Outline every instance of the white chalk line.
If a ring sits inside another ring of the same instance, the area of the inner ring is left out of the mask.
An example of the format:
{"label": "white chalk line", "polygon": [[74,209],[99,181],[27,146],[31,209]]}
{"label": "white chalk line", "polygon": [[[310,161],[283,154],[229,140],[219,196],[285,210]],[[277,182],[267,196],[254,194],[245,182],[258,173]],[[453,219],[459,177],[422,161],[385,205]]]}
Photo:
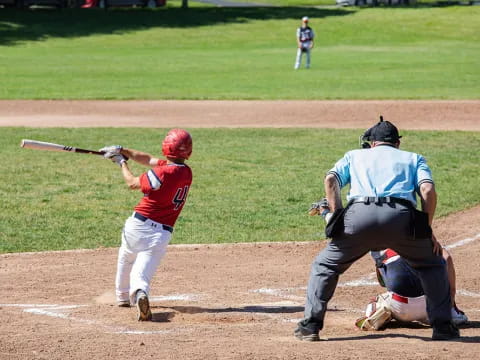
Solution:
{"label": "white chalk line", "polygon": [[304,301],[305,298],[300,296],[288,294],[287,293],[291,292],[295,292],[299,290],[306,290],[306,287],[299,287],[295,288],[276,288],[278,289],[270,288],[261,288],[248,291],[254,293],[258,293],[275,296],[284,299],[295,300],[300,301]]}
{"label": "white chalk line", "polygon": [[68,305],[46,304],[0,304],[1,307],[19,307],[24,308],[23,312],[34,314],[69,320],[90,325],[100,325],[104,327],[109,328],[109,326],[101,324],[95,320],[91,320],[78,318],[72,316],[65,311],[83,307],[87,307],[89,305]]}
{"label": "white chalk line", "polygon": [[458,247],[463,246],[470,243],[480,239],[480,233],[478,233],[478,234],[470,238],[467,238],[459,241],[450,245],[445,246],[445,247],[447,250]]}
{"label": "white chalk line", "polygon": [[0,307],[4,306],[5,307],[22,307],[20,308],[26,307],[30,307],[41,308],[43,307],[50,308],[54,307],[55,308],[72,308],[82,306],[88,306],[86,305],[66,305],[48,304],[0,304]]}
{"label": "white chalk line", "polygon": [[169,295],[153,296],[149,297],[150,302],[175,301],[197,301],[204,296],[201,294],[171,294],[173,295]]}
{"label": "white chalk line", "polygon": [[143,335],[162,334],[167,334],[173,332],[173,330],[161,330],[151,331],[131,330],[120,330],[112,333],[118,334],[137,335]]}
{"label": "white chalk line", "polygon": [[461,290],[457,290],[456,293],[458,295],[466,296],[467,297],[471,297],[480,298],[480,293],[477,293],[466,290],[460,289]]}
{"label": "white chalk line", "polygon": [[376,278],[376,274],[377,273],[373,272],[371,273],[366,275],[358,279],[349,281],[343,283],[339,283],[336,287],[349,287],[370,286],[378,286],[379,284],[377,279]]}
{"label": "white chalk line", "polygon": [[[23,308],[23,311],[27,313],[58,318],[75,322],[103,328],[110,333],[135,335],[140,334],[164,334],[172,332],[174,330],[158,330],[154,331],[132,330],[127,327],[113,326],[96,320],[86,319],[75,317],[68,313],[68,310],[70,310],[82,307],[87,307],[90,305],[69,305],[47,304],[0,304],[0,307],[6,307]],[[191,300],[199,297],[198,295],[190,294],[176,294],[169,296],[164,296],[152,297],[152,301],[183,300]]]}
{"label": "white chalk line", "polygon": [[86,319],[75,317],[64,311],[66,311],[82,307],[87,307],[90,305],[68,305],[46,304],[0,304],[0,307],[17,307],[24,308],[24,312],[33,314],[58,318],[75,322],[103,328],[109,333],[128,334],[162,334],[172,332],[167,330],[151,331],[144,331],[132,330],[126,327],[122,327],[105,324],[96,320]]}

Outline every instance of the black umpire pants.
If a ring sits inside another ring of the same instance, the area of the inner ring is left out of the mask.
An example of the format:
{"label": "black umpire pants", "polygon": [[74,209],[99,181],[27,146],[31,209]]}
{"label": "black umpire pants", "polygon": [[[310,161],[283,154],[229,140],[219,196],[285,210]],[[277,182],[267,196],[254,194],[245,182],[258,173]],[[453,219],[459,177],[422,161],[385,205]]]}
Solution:
{"label": "black umpire pants", "polygon": [[349,206],[344,217],[344,231],[334,237],[315,259],[311,267],[310,277],[307,289],[307,296],[303,323],[318,330],[322,329],[328,302],[333,296],[340,276],[356,261],[372,250],[392,249],[407,260],[419,277],[426,296],[427,312],[431,323],[451,321],[451,306],[450,290],[444,258],[433,253],[433,246],[430,238],[414,239],[411,233],[413,209],[402,204],[394,203],[384,203],[380,204],[372,203],[354,203]]}

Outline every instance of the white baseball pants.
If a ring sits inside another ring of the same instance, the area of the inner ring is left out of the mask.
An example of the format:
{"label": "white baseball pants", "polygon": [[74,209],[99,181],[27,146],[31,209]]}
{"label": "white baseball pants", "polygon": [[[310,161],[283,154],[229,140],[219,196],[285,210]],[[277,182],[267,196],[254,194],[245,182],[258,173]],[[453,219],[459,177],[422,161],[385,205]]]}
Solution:
{"label": "white baseball pants", "polygon": [[[425,324],[430,324],[426,308],[427,306],[425,296],[410,298],[401,297],[401,300],[395,298],[395,293],[388,291],[390,292],[383,294],[388,296],[387,302],[394,318],[399,321],[406,322],[418,321]],[[468,318],[466,315],[452,307],[451,309],[452,321],[458,325],[468,322]]]}
{"label": "white baseball pants", "polygon": [[[305,42],[307,43],[302,43],[302,48],[297,48],[297,52],[296,59],[294,67],[294,69],[299,69],[301,65],[302,60],[302,56],[305,51],[306,59],[305,67],[310,69],[311,51],[311,47],[310,49],[311,42]],[[304,52],[302,50],[303,47],[304,51]]]}
{"label": "white baseball pants", "polygon": [[388,292],[389,307],[392,312],[392,316],[397,320],[404,322],[408,322],[417,321],[427,324],[429,323],[428,316],[426,309],[426,301],[425,296],[423,296],[412,298],[406,298],[402,297],[403,301],[401,300],[395,299],[392,292]]}
{"label": "white baseball pants", "polygon": [[171,232],[163,229],[162,224],[149,220],[144,222],[131,216],[127,219],[122,233],[122,243],[119,250],[117,267],[116,282],[116,301],[126,301],[130,299],[130,304],[135,304],[135,295],[138,290],[143,290],[148,296],[151,281],[160,263],[166,252],[171,236]]}

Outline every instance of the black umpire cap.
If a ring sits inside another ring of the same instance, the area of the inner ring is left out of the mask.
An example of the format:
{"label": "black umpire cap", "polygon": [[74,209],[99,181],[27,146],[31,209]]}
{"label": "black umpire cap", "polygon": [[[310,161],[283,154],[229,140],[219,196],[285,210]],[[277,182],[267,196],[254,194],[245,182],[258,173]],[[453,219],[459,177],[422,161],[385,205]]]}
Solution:
{"label": "black umpire cap", "polygon": [[402,136],[400,136],[398,130],[395,125],[388,121],[383,121],[382,115],[379,122],[375,125],[366,131],[363,136],[364,140],[371,141],[380,141],[392,143],[396,143]]}

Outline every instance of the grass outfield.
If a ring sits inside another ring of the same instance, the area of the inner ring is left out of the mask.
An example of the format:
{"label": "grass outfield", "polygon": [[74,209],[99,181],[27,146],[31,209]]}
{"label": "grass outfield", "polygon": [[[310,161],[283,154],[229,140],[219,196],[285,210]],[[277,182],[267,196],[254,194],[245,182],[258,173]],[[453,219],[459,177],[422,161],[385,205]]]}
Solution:
{"label": "grass outfield", "polygon": [[[149,10],[129,9],[108,10],[19,11],[4,9],[0,10],[0,98],[5,99],[476,99],[480,98],[480,72],[477,65],[480,54],[480,6],[401,8],[312,8],[290,7],[262,8],[218,8],[197,6],[187,11],[177,8]],[[303,15],[308,15],[318,36],[310,70],[293,71],[295,52],[295,31]]]}
{"label": "grass outfield", "polygon": [[[358,147],[359,130],[287,129],[190,129],[194,139],[194,153],[189,163],[194,173],[194,182],[186,205],[177,225],[173,243],[205,243],[310,240],[323,239],[323,220],[306,215],[310,204],[323,196],[323,178],[326,171],[349,149]],[[2,128],[0,135],[2,170],[0,174],[0,197],[3,201],[0,219],[0,253],[117,246],[122,225],[142,195],[127,189],[117,165],[92,155],[45,152],[19,148],[20,139],[27,138],[42,140],[95,149],[105,145],[118,143],[157,154],[160,150],[159,141],[167,131],[157,128],[146,133],[144,129],[132,128],[58,129]],[[439,196],[437,217],[478,204],[480,200],[478,150],[480,146],[480,133],[458,132],[404,131],[403,149],[424,153],[433,170]],[[138,174],[147,168],[132,163],[133,173]]]}

